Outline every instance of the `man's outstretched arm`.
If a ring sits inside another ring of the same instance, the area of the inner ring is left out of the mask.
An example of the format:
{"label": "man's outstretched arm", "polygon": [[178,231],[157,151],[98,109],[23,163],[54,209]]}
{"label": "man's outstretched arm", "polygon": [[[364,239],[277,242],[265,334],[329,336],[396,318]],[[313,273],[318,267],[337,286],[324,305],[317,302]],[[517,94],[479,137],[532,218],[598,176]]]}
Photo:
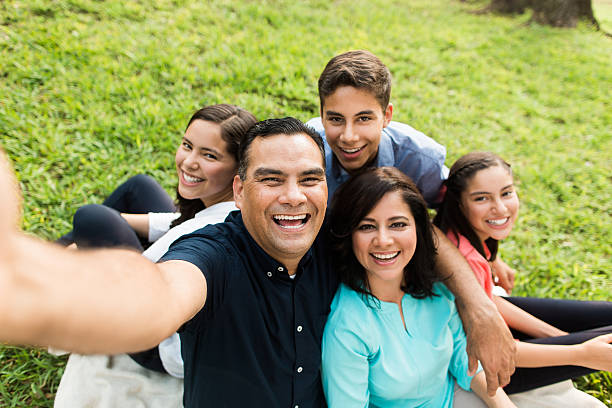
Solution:
{"label": "man's outstretched arm", "polygon": [[16,344],[49,345],[62,349],[84,353],[112,353],[142,350],[153,346],[175,331],[204,305],[206,297],[206,281],[197,267],[184,261],[172,261],[155,265],[138,254],[127,250],[66,251],[60,247],[25,235],[18,228],[20,213],[19,194],[15,179],[2,151],[0,150],[0,234],[2,241],[0,248],[0,341]]}
{"label": "man's outstretched arm", "polygon": [[470,266],[458,250],[439,229],[435,228],[438,242],[438,255],[436,261],[436,266],[443,277],[448,277],[445,283],[456,297],[457,307],[461,317],[467,337],[467,351],[469,359],[471,373],[475,372],[478,359],[481,363],[486,376],[488,394],[494,395],[497,388],[508,384],[515,367],[516,346],[509,330],[503,321],[494,304],[487,296],[476,280]]}

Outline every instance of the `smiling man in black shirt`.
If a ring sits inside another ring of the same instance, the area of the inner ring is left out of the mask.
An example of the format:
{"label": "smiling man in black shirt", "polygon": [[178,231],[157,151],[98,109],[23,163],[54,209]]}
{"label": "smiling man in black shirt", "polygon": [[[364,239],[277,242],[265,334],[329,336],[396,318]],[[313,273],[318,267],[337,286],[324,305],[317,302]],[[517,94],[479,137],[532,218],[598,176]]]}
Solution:
{"label": "smiling man in black shirt", "polygon": [[253,137],[240,152],[241,157],[248,157],[248,165],[242,166],[234,184],[236,204],[242,211],[230,214],[225,223],[206,228],[182,238],[172,246],[161,262],[185,261],[197,267],[205,277],[207,292],[205,305],[180,331],[182,352],[185,363],[185,406],[198,406],[198,401],[209,401],[211,406],[324,407],[319,371],[322,334],[330,304],[338,284],[335,274],[331,272],[324,236],[317,238],[325,215],[327,192],[321,140],[319,136],[296,119],[270,120],[256,125],[249,133]]}

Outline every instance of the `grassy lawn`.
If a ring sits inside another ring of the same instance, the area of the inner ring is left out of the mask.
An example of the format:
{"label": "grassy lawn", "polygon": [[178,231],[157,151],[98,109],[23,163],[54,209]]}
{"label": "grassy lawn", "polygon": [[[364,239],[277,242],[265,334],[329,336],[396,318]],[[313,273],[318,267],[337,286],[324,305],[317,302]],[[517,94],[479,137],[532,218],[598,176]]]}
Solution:
{"label": "grassy lawn", "polygon": [[[215,0],[204,2],[180,0],[101,1],[97,0],[25,1],[0,1],[0,142],[13,161],[25,196],[23,228],[40,238],[53,239],[69,230],[72,213],[82,204],[99,201],[129,175],[144,172],[152,175],[171,191],[174,183],[173,152],[191,112],[203,105],[228,101],[243,106],[262,118],[292,115],[304,121],[318,114],[316,80],[328,59],[341,51],[363,48],[373,51],[389,66],[395,79],[392,94],[395,120],[406,122],[447,146],[449,167],[458,156],[475,149],[496,151],[513,164],[522,201],[521,217],[512,237],[501,245],[502,257],[519,271],[516,295],[612,301],[612,101],[612,39],[584,25],[572,30],[523,25],[529,16],[503,17],[468,13],[485,3],[462,3],[457,0],[245,1]],[[51,407],[65,359],[52,357],[38,350],[0,346],[0,407]],[[608,373],[578,379],[577,384],[612,407],[612,375]],[[612,3],[608,0],[596,0],[596,13],[607,30],[612,32]]]}

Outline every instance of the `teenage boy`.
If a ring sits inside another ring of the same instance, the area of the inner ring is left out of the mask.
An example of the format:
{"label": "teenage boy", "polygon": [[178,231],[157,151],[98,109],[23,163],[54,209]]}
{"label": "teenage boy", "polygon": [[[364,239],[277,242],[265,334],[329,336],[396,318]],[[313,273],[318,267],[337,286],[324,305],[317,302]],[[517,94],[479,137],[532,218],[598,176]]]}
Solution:
{"label": "teenage boy", "polygon": [[[447,149],[424,134],[405,124],[392,121],[393,106],[390,102],[391,86],[391,75],[389,69],[372,53],[362,50],[356,50],[337,55],[329,61],[319,78],[318,84],[321,117],[312,119],[307,124],[314,128],[325,140],[326,173],[330,200],[337,187],[347,180],[351,174],[367,166],[390,166],[397,167],[414,181],[430,207],[435,205],[442,182],[447,178],[448,170],[444,164]],[[510,268],[499,258],[492,266],[501,285],[508,293],[513,288],[515,271]]]}

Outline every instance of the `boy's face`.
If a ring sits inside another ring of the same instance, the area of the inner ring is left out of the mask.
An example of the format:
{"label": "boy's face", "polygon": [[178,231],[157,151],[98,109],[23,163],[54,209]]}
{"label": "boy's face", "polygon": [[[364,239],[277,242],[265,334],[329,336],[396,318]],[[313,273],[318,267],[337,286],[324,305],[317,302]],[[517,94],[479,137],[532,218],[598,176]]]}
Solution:
{"label": "boy's face", "polygon": [[376,156],[381,136],[382,129],[388,125],[392,116],[392,105],[390,104],[383,110],[374,96],[367,91],[348,86],[342,86],[324,100],[324,104],[321,109],[322,122],[324,127],[327,141],[333,152],[344,169],[351,173],[363,167]]}

